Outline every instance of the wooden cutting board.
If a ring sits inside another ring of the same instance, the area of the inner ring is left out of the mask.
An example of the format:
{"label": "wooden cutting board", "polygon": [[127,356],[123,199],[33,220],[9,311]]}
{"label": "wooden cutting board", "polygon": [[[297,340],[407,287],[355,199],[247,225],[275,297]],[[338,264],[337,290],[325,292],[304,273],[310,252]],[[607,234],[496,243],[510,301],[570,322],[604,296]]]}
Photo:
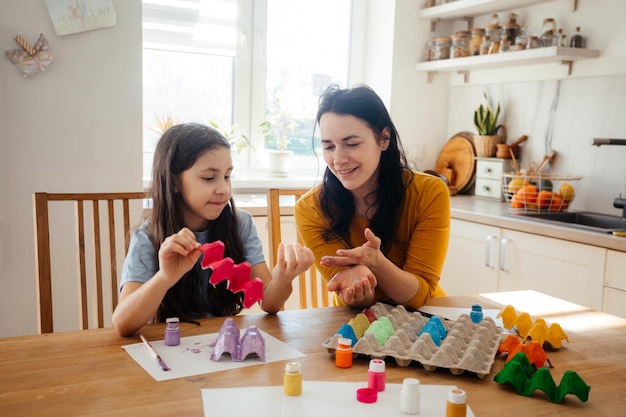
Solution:
{"label": "wooden cutting board", "polygon": [[476,155],[474,146],[472,133],[463,131],[456,134],[447,141],[439,155],[437,161],[435,171],[445,176],[448,180],[448,186],[451,195],[466,192],[473,185],[475,177]]}

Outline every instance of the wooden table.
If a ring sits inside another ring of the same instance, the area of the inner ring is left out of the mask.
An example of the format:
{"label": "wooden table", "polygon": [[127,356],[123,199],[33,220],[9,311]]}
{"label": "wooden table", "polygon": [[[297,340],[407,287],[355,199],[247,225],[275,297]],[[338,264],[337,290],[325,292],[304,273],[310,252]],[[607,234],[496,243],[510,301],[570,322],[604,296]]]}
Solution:
{"label": "wooden table", "polygon": [[[203,416],[201,388],[282,385],[284,361],[160,382],[156,381],[128,355],[121,346],[136,342],[139,338],[121,338],[111,328],[0,339],[0,416]],[[572,395],[567,395],[563,403],[550,403],[542,391],[536,391],[530,398],[516,394],[512,387],[494,383],[493,376],[503,367],[503,358],[495,359],[491,374],[482,379],[468,373],[455,377],[445,368],[428,373],[417,362],[406,368],[397,366],[392,359],[387,363],[387,382],[400,384],[405,377],[416,377],[424,384],[456,385],[467,391],[469,404],[477,416],[624,416],[626,408],[626,320],[611,316],[531,291],[522,291],[436,299],[431,301],[432,305],[468,307],[475,302],[496,310],[509,303],[519,311],[561,324],[571,340],[559,350],[548,352],[553,367],[550,372],[558,385],[565,370],[574,370],[592,387],[589,399],[585,404]],[[339,369],[334,366],[334,357],[321,347],[322,343],[359,311],[345,306],[316,309],[284,311],[275,316],[262,314],[238,316],[235,320],[240,328],[254,325],[306,354],[301,360],[304,379],[314,381],[366,381],[368,358],[358,357],[351,369]],[[204,319],[200,326],[182,323],[182,336],[218,332],[224,318]],[[149,340],[162,340],[164,327],[161,323],[147,326],[142,332]]]}

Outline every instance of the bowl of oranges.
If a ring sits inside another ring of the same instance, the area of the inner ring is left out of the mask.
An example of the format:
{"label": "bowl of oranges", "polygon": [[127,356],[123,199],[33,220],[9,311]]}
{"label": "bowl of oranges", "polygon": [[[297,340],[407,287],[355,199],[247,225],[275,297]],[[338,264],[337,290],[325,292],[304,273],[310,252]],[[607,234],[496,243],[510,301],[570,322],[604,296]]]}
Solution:
{"label": "bowl of oranges", "polygon": [[567,210],[574,199],[578,182],[583,178],[580,176],[566,175],[549,173],[541,174],[507,173],[502,173],[502,183],[504,199],[509,204],[512,211],[553,212],[562,212]]}

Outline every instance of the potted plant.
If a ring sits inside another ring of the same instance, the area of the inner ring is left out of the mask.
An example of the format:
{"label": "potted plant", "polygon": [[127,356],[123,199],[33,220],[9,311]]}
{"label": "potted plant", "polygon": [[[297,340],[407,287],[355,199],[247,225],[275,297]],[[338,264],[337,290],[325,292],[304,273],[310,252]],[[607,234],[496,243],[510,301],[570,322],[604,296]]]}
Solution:
{"label": "potted plant", "polygon": [[269,171],[272,175],[279,176],[287,176],[290,170],[293,155],[293,151],[287,149],[287,146],[291,143],[292,139],[289,135],[295,130],[296,124],[295,119],[291,113],[283,109],[280,103],[276,103],[276,111],[266,114],[266,120],[259,125],[259,129],[269,153]]}
{"label": "potted plant", "polygon": [[[501,110],[500,103],[498,103],[495,113],[486,92],[483,93],[486,103],[479,106],[474,113],[474,124],[478,134],[474,136],[474,143],[477,157],[491,157],[495,156],[496,150],[496,144],[505,142],[506,128],[502,125],[498,125],[498,120]],[[497,135],[500,128],[504,131],[504,135]]]}
{"label": "potted plant", "polygon": [[246,148],[250,148],[255,151],[255,149],[252,143],[249,138],[245,135],[237,132],[238,124],[234,124],[227,128],[223,127],[216,122],[212,120],[208,121],[210,122],[211,126],[223,134],[230,144],[231,148],[237,153],[235,154],[240,154]]}

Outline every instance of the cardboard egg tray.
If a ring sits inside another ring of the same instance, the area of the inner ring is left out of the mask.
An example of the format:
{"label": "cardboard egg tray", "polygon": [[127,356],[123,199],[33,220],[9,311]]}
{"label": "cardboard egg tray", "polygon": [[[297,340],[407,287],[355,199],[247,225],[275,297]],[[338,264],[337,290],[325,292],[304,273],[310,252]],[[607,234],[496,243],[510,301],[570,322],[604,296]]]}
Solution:
{"label": "cardboard egg tray", "polygon": [[[382,345],[376,335],[366,331],[358,338],[352,349],[355,355],[366,355],[373,359],[394,358],[398,366],[407,367],[413,362],[418,362],[428,371],[433,371],[439,368],[448,368],[453,375],[460,375],[466,371],[475,373],[480,379],[489,374],[497,352],[503,331],[489,316],[483,319],[477,324],[473,323],[468,314],[462,314],[457,321],[441,320],[448,333],[438,347],[428,332],[419,333],[430,319],[417,312],[409,312],[402,306],[390,306],[379,302],[370,308],[376,321],[383,316],[388,318],[393,328],[393,332]],[[336,351],[338,340],[344,336],[338,333],[321,344],[332,354]]]}

